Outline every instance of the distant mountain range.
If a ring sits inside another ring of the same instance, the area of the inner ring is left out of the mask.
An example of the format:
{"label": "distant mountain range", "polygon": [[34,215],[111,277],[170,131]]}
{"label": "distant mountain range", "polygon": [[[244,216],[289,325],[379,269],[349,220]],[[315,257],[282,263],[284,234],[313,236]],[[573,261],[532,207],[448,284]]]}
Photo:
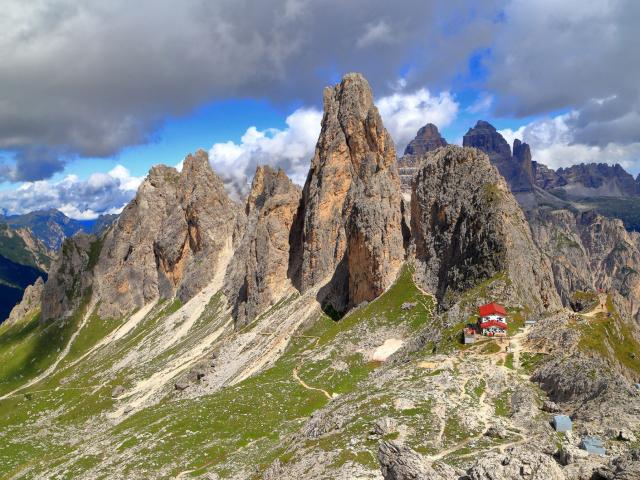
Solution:
{"label": "distant mountain range", "polygon": [[36,211],[24,215],[0,216],[0,322],[7,318],[13,307],[20,301],[27,286],[32,285],[40,276],[45,280],[52,259],[64,240],[80,232],[99,234],[114,221],[117,215],[103,215],[94,220],[80,221],[72,219],[55,209]]}
{"label": "distant mountain range", "polygon": [[64,239],[72,236],[79,232],[92,233],[97,233],[101,231],[114,221],[117,215],[102,215],[94,220],[77,220],[69,218],[61,212],[55,209],[49,209],[30,212],[22,215],[13,215],[0,217],[0,222],[5,223],[13,228],[28,228],[33,234],[37,238],[43,242],[49,249],[56,250],[60,247]]}
{"label": "distant mountain range", "polygon": [[47,279],[47,271],[51,263],[52,253],[45,247],[43,243],[34,237],[28,229],[24,228],[13,229],[6,225],[0,223],[0,322],[7,318],[11,310],[22,298],[23,293],[26,287],[32,284],[40,277]]}

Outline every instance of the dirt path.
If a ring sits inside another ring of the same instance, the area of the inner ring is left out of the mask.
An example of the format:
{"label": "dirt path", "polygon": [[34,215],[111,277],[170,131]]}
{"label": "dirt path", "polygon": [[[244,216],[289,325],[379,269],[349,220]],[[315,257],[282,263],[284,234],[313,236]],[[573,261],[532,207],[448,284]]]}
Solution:
{"label": "dirt path", "polygon": [[[486,388],[478,399],[478,407],[477,414],[482,420],[484,427],[477,435],[467,438],[460,442],[450,447],[440,451],[436,454],[428,457],[430,461],[434,461],[439,460],[456,451],[464,447],[471,442],[479,439],[483,437],[488,429],[487,425],[488,421],[493,415],[492,405],[486,402]],[[473,379],[484,379],[481,374],[467,379],[464,385]],[[441,441],[444,434],[444,427],[445,423],[443,423],[440,434]],[[462,391],[464,391],[464,387],[462,387]]]}
{"label": "dirt path", "polygon": [[292,373],[294,378],[306,389],[309,390],[318,391],[322,393],[330,400],[334,397],[330,394],[325,390],[320,388],[312,387],[305,383],[298,375],[298,368],[300,367],[295,367],[297,368],[294,368]]}
{"label": "dirt path", "polygon": [[509,338],[509,342],[510,352],[513,353],[513,366],[516,371],[520,369],[521,366],[520,357],[521,352],[524,351],[523,342],[526,338],[531,327],[527,326],[515,335]]}
{"label": "dirt path", "polygon": [[68,354],[77,337],[88,321],[96,305],[95,301],[91,300],[83,317],[77,329],[71,336],[65,347],[52,365],[43,372],[23,385],[4,395],[0,396],[0,400],[3,400],[13,396],[22,391],[38,383],[48,377],[55,372],[60,363]]}
{"label": "dirt path", "polygon": [[592,310],[582,315],[582,316],[591,318],[596,316],[599,314],[607,314],[607,308],[606,304],[607,300],[607,294],[599,294],[598,299],[598,303],[596,307]]}

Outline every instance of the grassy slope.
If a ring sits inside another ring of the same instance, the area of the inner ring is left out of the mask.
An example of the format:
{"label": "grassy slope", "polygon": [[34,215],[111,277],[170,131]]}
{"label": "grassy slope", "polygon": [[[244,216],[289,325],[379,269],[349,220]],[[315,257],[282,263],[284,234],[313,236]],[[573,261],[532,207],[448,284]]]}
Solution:
{"label": "grassy slope", "polygon": [[[69,364],[120,323],[102,320],[93,314],[55,375],[15,397],[0,402],[0,422],[5,442],[0,448],[0,471],[22,471],[27,466],[36,470],[65,462],[67,474],[78,475],[100,461],[106,470],[121,471],[119,464],[133,475],[173,475],[184,469],[217,468],[222,474],[236,462],[244,465],[255,462],[265,465],[282,452],[280,439],[299,428],[312,412],[325,405],[328,400],[321,392],[304,389],[292,376],[293,369],[298,367],[300,376],[309,384],[341,394],[352,393],[376,366],[367,362],[360,353],[345,353],[334,347],[357,341],[353,334],[355,327],[372,330],[404,324],[410,331],[419,328],[427,319],[424,309],[432,301],[415,288],[407,270],[393,288],[379,299],[336,322],[323,315],[303,336],[296,338],[282,357],[270,368],[233,387],[196,399],[175,401],[169,398],[128,418],[123,422],[108,429],[95,429],[98,416],[114,407],[109,391],[117,384],[130,384],[141,372],[125,370],[105,382],[102,374],[130,350],[149,340],[154,328],[174,305],[165,305],[150,313],[138,327],[109,350],[109,355],[91,355],[80,364],[68,369]],[[16,350],[22,352],[16,363],[22,365],[38,365],[20,372],[8,369],[0,374],[0,385],[4,392],[14,387],[17,379],[24,382],[43,370],[77,323],[77,319],[70,319],[51,345],[43,346],[44,328],[33,318],[0,333],[0,357]],[[212,318],[197,322],[188,338],[173,347],[175,355],[189,348],[190,337],[201,337],[211,330],[209,323],[220,321],[219,299],[214,298],[203,316]],[[72,441],[66,443],[55,440],[64,437],[76,438],[80,432],[90,432],[97,444],[104,442],[102,453],[95,455],[78,455]],[[33,440],[33,427],[39,422],[57,434]],[[146,376],[162,366],[165,354],[140,367]],[[420,303],[410,312],[401,311],[400,304],[418,299]],[[327,367],[336,360],[347,364],[346,370],[337,372]],[[332,350],[330,357],[322,359],[312,357],[326,348]]]}

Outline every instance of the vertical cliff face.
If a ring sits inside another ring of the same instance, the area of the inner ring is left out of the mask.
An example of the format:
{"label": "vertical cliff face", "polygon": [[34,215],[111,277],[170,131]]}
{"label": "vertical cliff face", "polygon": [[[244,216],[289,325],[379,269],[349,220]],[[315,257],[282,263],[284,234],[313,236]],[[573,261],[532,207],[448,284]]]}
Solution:
{"label": "vertical cliff face", "polygon": [[106,235],[100,259],[96,268],[96,290],[100,300],[100,315],[106,317],[119,317],[159,297],[170,298],[176,295],[185,302],[212,280],[218,267],[219,258],[230,250],[236,226],[237,206],[228,198],[222,182],[211,169],[206,152],[200,151],[185,158],[182,172],[166,166],[153,167],[140,188],[136,197],[124,210],[118,220]]}
{"label": "vertical cliff face", "polygon": [[602,290],[608,292],[615,289],[627,303],[624,308],[633,316],[637,317],[640,304],[640,237],[637,232],[628,232],[620,220],[607,218],[592,212],[576,213],[561,209],[557,210],[540,209],[529,214],[529,219],[535,240],[540,247],[552,260],[556,286],[565,304],[569,305],[576,292]]}
{"label": "vertical cliff face", "polygon": [[75,236],[64,240],[56,258],[50,267],[48,279],[42,290],[42,303],[41,322],[47,322],[54,321],[70,315],[92,291],[94,284],[93,268],[99,252],[97,239],[93,236],[82,234],[76,234]]}
{"label": "vertical cliff face", "polygon": [[245,207],[246,221],[246,229],[242,240],[229,265],[225,280],[225,293],[233,306],[237,326],[243,326],[280,299],[292,287],[288,275],[291,254],[290,233],[299,207],[301,191],[299,187],[293,184],[282,170],[277,171],[268,166],[262,166],[257,169]]}
{"label": "vertical cliff face", "polygon": [[348,74],[337,87],[325,89],[322,128],[303,193],[303,216],[300,236],[302,257],[299,278],[300,289],[304,290],[333,278],[325,293],[325,300],[338,310],[374,298],[392,282],[403,258],[401,223],[399,179],[395,162],[395,148],[375,106],[370,86],[360,74]]}
{"label": "vertical cliff face", "polygon": [[34,313],[41,308],[42,302],[42,296],[44,288],[44,282],[41,276],[36,281],[33,285],[28,286],[25,290],[21,301],[13,307],[6,321],[9,324],[14,323]]}
{"label": "vertical cliff face", "polygon": [[525,217],[505,182],[484,154],[478,150],[449,146],[427,156],[413,182],[411,206],[412,231],[415,243],[416,277],[426,290],[435,292],[441,306],[446,307],[454,303],[458,294],[493,278],[501,277],[505,286],[501,300],[510,305],[521,305],[539,310],[560,305],[553,283],[553,278],[549,264],[534,243]]}

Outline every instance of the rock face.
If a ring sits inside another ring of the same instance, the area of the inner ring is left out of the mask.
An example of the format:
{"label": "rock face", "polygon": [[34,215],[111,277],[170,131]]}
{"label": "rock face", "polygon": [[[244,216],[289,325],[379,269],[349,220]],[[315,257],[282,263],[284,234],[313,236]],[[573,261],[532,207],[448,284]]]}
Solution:
{"label": "rock face", "polygon": [[594,292],[598,290],[619,292],[627,302],[627,309],[631,315],[637,318],[640,303],[640,234],[626,231],[621,220],[607,218],[592,212],[576,213],[565,210],[555,210],[541,209],[529,214],[529,220],[535,241],[552,262],[556,287],[565,305],[571,305],[575,292]]}
{"label": "rock face", "polygon": [[404,152],[404,156],[398,159],[398,169],[403,193],[410,193],[411,189],[411,181],[419,166],[422,156],[438,148],[446,146],[447,142],[440,134],[436,126],[430,123],[419,129],[417,133],[416,137],[409,143]]}
{"label": "rock face", "polygon": [[453,468],[445,464],[441,463],[430,464],[424,457],[407,446],[394,442],[382,441],[378,451],[378,458],[381,468],[382,474],[385,480],[452,480],[460,478],[460,477]]}
{"label": "rock face", "polygon": [[532,451],[528,448],[523,446],[510,448],[506,453],[494,452],[489,452],[481,457],[468,472],[468,479],[473,480],[512,480],[521,478],[531,480],[565,480],[566,478],[562,470],[552,457],[539,452]]}
{"label": "rock face", "polygon": [[264,166],[257,169],[245,207],[247,219],[245,233],[233,259],[230,263],[225,280],[225,292],[234,308],[237,327],[245,324],[278,300],[291,284],[288,277],[291,252],[290,233],[299,207],[301,190],[293,184],[282,170],[276,171],[270,167]]}
{"label": "rock face", "polygon": [[532,190],[534,178],[530,149],[528,145],[516,139],[513,146],[513,156],[510,147],[504,138],[490,123],[481,120],[463,136],[463,146],[476,148],[486,153],[499,172],[507,181],[512,193],[528,192]]}
{"label": "rock face", "polygon": [[24,292],[23,297],[20,303],[13,307],[7,320],[8,323],[13,323],[31,314],[41,308],[42,296],[44,288],[44,281],[40,276],[33,285],[27,287]]}
{"label": "rock face", "polygon": [[442,307],[451,306],[458,294],[497,276],[506,276],[508,289],[503,300],[509,305],[523,304],[540,311],[560,304],[554,288],[551,270],[548,262],[535,245],[525,217],[503,179],[492,165],[486,155],[475,149],[448,146],[427,156],[413,182],[411,205],[411,229],[415,244],[416,278],[426,290],[434,292]]}
{"label": "rock face", "polygon": [[436,125],[429,123],[419,129],[414,139],[405,147],[404,155],[414,155],[419,156],[447,145],[446,141],[440,134]]}
{"label": "rock face", "polygon": [[41,322],[47,322],[54,321],[70,315],[92,291],[94,276],[92,271],[97,257],[96,239],[93,235],[77,234],[75,236],[65,239],[59,252],[50,269],[48,279],[43,288]]}
{"label": "rock face", "polygon": [[236,220],[237,207],[229,198],[220,179],[211,169],[206,152],[201,150],[185,159],[182,172],[166,166],[154,166],[140,188],[135,199],[125,208],[118,220],[106,235],[100,259],[96,268],[97,292],[101,301],[99,311],[101,317],[120,317],[159,297],[170,298],[175,295],[184,302],[209,283],[217,271],[221,257],[230,253],[234,236],[238,231]]}
{"label": "rock face", "polygon": [[369,86],[360,74],[347,74],[337,87],[325,89],[322,128],[309,174],[303,190],[301,233],[299,237],[302,259],[297,282],[302,291],[332,279],[322,293],[323,301],[337,310],[375,298],[393,281],[404,256],[403,247],[400,186],[396,165],[393,141],[383,126]]}

